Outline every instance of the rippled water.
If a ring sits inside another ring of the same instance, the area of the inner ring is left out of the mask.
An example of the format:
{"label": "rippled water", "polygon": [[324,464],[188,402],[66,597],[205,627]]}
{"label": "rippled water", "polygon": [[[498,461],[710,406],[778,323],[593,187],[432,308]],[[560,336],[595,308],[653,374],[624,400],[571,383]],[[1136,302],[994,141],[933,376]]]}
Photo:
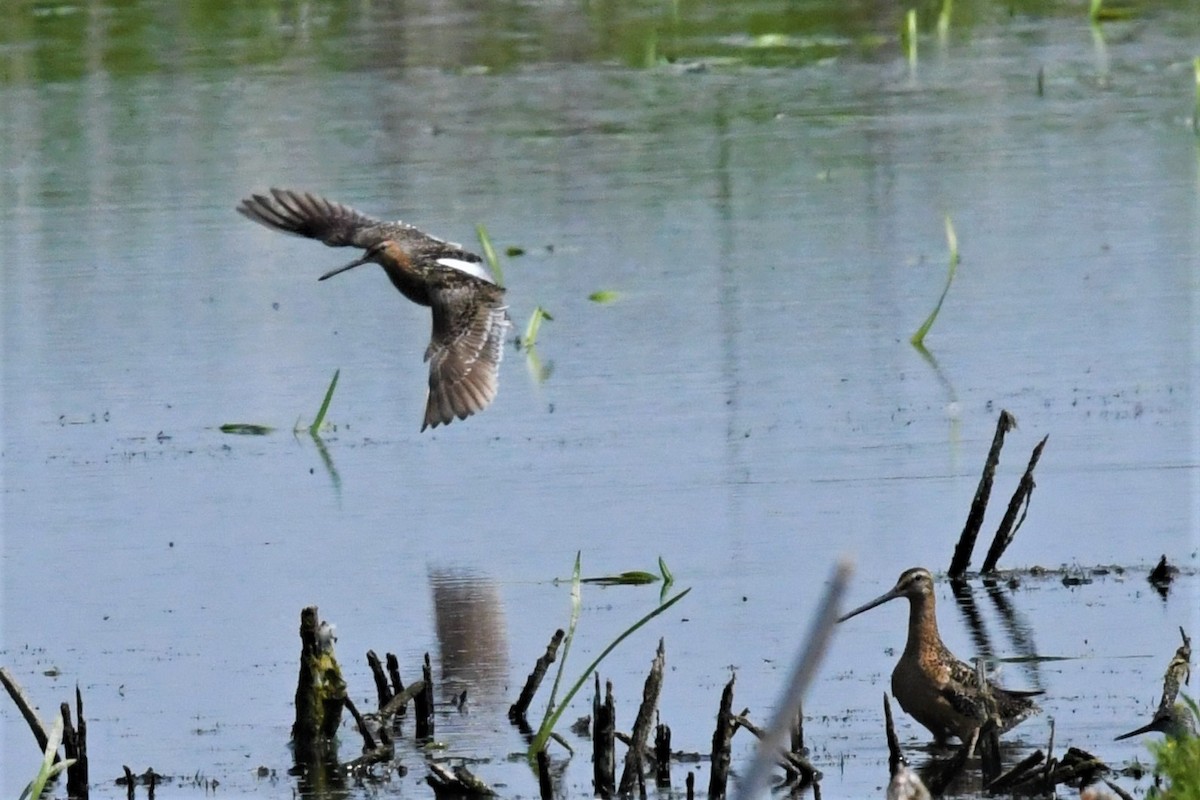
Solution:
{"label": "rippled water", "polygon": [[[1007,667],[1005,682],[1046,689],[1046,715],[1017,729],[1017,753],[1044,744],[1051,715],[1059,738],[1117,764],[1146,754],[1140,743],[1108,741],[1150,715],[1180,626],[1197,632],[1200,493],[1197,451],[1199,157],[1190,121],[1197,19],[1187,3],[1159,4],[1096,35],[1076,7],[960,3],[944,41],[924,11],[917,63],[907,62],[897,40],[900,9],[618,5],[340,7],[249,5],[237,10],[94,4],[29,7],[0,42],[0,257],[3,267],[3,608],[0,658],[45,711],[83,687],[95,792],[115,795],[120,766],[218,779],[229,791],[291,797],[289,737],[301,606],[314,603],[339,628],[338,652],[360,706],[375,696],[362,654],[394,650],[410,678],[430,651],[446,693],[468,687],[472,706],[438,719],[449,753],[502,759],[478,769],[514,796],[537,792],[526,771],[501,760],[523,744],[502,720],[529,667],[570,611],[565,579],[579,550],[586,575],[652,568],[661,555],[691,595],[606,662],[626,729],[658,636],[665,636],[669,669],[661,710],[679,750],[707,752],[721,684],[738,674],[737,705],[766,720],[833,561],[842,553],[857,559],[852,604],[884,592],[906,566],[946,567],[1001,407],[1019,417],[998,472],[995,505],[1006,501],[1036,440],[1049,435],[1028,520],[1002,565],[1123,564],[1135,569],[1071,589],[1048,577],[1006,592],[1016,627],[975,587],[996,654],[1062,656],[1069,660]],[[473,246],[481,222],[499,246],[526,250],[503,264],[517,331],[539,304],[553,314],[538,338],[543,379],[520,351],[508,351],[497,403],[473,419],[420,435],[428,313],[400,299],[377,269],[315,282],[353,254],[266,232],[232,212],[241,196],[274,185],[302,187]],[[903,641],[903,610],[892,604],[841,630],[807,705],[807,738],[831,796],[869,796],[887,775],[878,700]],[[585,588],[574,671],[658,600],[658,588]],[[3,702],[3,793],[19,794],[38,757],[23,721]],[[956,228],[963,262],[922,356],[907,343],[946,280],[945,216]],[[322,446],[291,428],[312,418],[335,368],[341,373]],[[1163,601],[1141,577],[1162,553],[1189,572]],[[962,657],[981,651],[944,591],[942,635]],[[573,794],[591,791],[585,748],[563,776]],[[426,795],[419,755],[394,789]],[[222,435],[231,421],[275,426],[267,438]],[[901,716],[905,745],[919,753],[926,734]],[[342,754],[358,754],[348,727]]]}

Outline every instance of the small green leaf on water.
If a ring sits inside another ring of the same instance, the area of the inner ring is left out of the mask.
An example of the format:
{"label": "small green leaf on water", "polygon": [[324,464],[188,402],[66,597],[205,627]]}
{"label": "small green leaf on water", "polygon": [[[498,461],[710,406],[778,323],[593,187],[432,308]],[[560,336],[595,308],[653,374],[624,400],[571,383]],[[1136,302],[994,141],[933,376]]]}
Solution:
{"label": "small green leaf on water", "polygon": [[660,580],[659,576],[643,571],[627,571],[615,575],[581,579],[581,583],[591,583],[603,585],[644,585]]}
{"label": "small green leaf on water", "polygon": [[220,426],[221,432],[229,434],[240,435],[253,435],[260,436],[270,434],[274,429],[270,426],[246,423],[228,423]]}
{"label": "small green leaf on water", "polygon": [[664,583],[668,585],[672,584],[674,580],[673,575],[666,564],[664,559],[660,556],[658,560],[659,569]]}
{"label": "small green leaf on water", "polygon": [[508,246],[505,251],[507,257],[518,257],[524,255],[526,252],[524,248],[517,246]]}
{"label": "small green leaf on water", "polygon": [[600,304],[607,304],[613,302],[618,299],[619,295],[616,291],[606,290],[601,290],[591,293],[588,297],[589,300]]}

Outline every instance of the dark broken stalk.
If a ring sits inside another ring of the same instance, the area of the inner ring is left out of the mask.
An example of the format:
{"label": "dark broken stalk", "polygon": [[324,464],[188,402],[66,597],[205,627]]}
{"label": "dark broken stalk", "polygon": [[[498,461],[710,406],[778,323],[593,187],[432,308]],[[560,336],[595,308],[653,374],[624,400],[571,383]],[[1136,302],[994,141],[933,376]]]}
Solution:
{"label": "dark broken stalk", "polygon": [[558,629],[552,637],[544,654],[538,658],[517,700],[510,708],[508,712],[508,718],[512,721],[525,720],[527,711],[543,679],[548,668],[556,659],[558,649],[562,642],[565,635],[564,630]]}
{"label": "dark broken stalk", "polygon": [[[1033,473],[1048,439],[1048,434],[1035,446],[1025,471],[1011,499],[995,535],[982,566],[981,572],[985,574],[994,573],[999,559],[1010,544],[1024,521],[1035,485]],[[1021,519],[1016,519],[1019,512]]]}
{"label": "dark broken stalk", "polygon": [[606,691],[602,702],[601,697],[599,672],[595,676],[593,703],[593,774],[595,795],[602,798],[611,798],[615,792],[615,705],[613,697],[611,681],[606,681],[605,687]]}
{"label": "dark broken stalk", "polygon": [[646,746],[661,691],[665,661],[664,639],[660,638],[657,650],[644,685],[642,702],[631,731],[631,742],[628,747],[619,786],[619,792],[623,795],[632,793],[642,773],[642,753]]}
{"label": "dark broken stalk", "polygon": [[655,762],[656,766],[655,783],[658,788],[669,788],[671,784],[670,779],[671,739],[671,728],[665,724],[659,723],[656,728],[655,743]]}
{"label": "dark broken stalk", "polygon": [[1022,781],[1038,767],[1045,759],[1045,754],[1039,749],[1019,762],[1007,772],[1001,775],[985,785],[988,792],[994,794],[1006,791]]}
{"label": "dark broken stalk", "polygon": [[422,687],[415,697],[415,708],[416,714],[415,735],[418,740],[425,740],[434,737],[434,709],[432,672],[429,654],[427,652],[424,658]]}
{"label": "dark broken stalk", "polygon": [[1006,433],[1016,427],[1015,418],[1006,410],[1001,410],[993,440],[986,459],[984,468],[965,524],[954,553],[948,574],[949,578],[954,581],[961,580],[967,569],[977,537],[983,521],[994,478],[995,471]]}
{"label": "dark broken stalk", "polygon": [[541,800],[553,800],[553,783],[549,767],[549,756],[544,748],[536,753],[537,772],[539,783],[539,791]]}
{"label": "dark broken stalk", "polygon": [[732,711],[733,693],[736,676],[732,676],[722,691],[715,729],[712,740],[710,779],[708,793],[709,800],[720,800],[726,796],[731,757],[731,743],[734,727]]}
{"label": "dark broken stalk", "polygon": [[439,763],[429,763],[430,774],[426,776],[426,782],[434,789],[435,797],[461,800],[465,797],[490,797],[496,795],[495,791],[487,784],[475,775],[464,765],[459,765],[451,769]]}
{"label": "dark broken stalk", "polygon": [[355,721],[358,730],[364,741],[363,752],[367,752],[374,751],[378,746],[367,725],[366,721],[353,702],[348,693],[343,701],[347,710],[348,710]]}
{"label": "dark broken stalk", "polygon": [[889,776],[894,777],[900,768],[907,763],[902,751],[895,729],[889,697],[885,691],[883,701],[885,721],[885,733],[889,754]]}
{"label": "dark broken stalk", "polygon": [[377,709],[383,709],[392,698],[393,693],[388,683],[388,679],[378,655],[373,650],[369,650],[366,655],[367,661],[373,677],[377,693]]}
{"label": "dark broken stalk", "polygon": [[79,800],[87,800],[89,792],[88,781],[87,728],[84,716],[81,692],[76,686],[76,710],[77,724],[72,728],[70,704],[65,702],[61,704],[61,712],[64,723],[63,748],[66,759],[75,761],[67,770],[67,792],[69,797]]}
{"label": "dark broken stalk", "polygon": [[[399,671],[398,658],[394,653],[386,653],[386,662],[389,679],[391,686],[391,691],[392,697],[402,694],[405,690]],[[406,715],[406,705],[401,705],[395,715],[402,717]]]}

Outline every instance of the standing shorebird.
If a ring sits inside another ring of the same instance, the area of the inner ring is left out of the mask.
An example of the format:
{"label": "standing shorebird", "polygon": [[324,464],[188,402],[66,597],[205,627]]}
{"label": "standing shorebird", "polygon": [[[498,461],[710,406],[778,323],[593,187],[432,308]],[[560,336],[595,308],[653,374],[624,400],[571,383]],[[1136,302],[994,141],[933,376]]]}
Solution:
{"label": "standing shorebird", "polygon": [[[969,744],[985,721],[987,714],[976,672],[972,667],[956,658],[943,643],[938,632],[932,576],[925,568],[911,568],[901,574],[896,584],[890,591],[842,616],[841,622],[896,598],[905,597],[909,600],[910,612],[906,647],[892,674],[892,693],[905,711],[930,731],[940,743],[952,735]],[[1007,731],[1040,709],[1029,698],[1042,693],[1005,690],[988,681],[987,686],[995,702],[1000,732]]]}
{"label": "standing shorebird", "polygon": [[504,298],[505,289],[495,283],[477,255],[402,222],[384,222],[361,213],[352,208],[308,193],[272,188],[269,195],[253,195],[243,200],[236,210],[253,221],[277,231],[319,240],[332,247],[352,246],[366,249],[362,257],[320,276],[319,281],[371,261],[381,266],[394,286],[409,300],[432,309],[432,335],[424,357],[430,365],[429,388],[422,430],[467,417],[486,408],[496,397],[504,337],[510,323]]}

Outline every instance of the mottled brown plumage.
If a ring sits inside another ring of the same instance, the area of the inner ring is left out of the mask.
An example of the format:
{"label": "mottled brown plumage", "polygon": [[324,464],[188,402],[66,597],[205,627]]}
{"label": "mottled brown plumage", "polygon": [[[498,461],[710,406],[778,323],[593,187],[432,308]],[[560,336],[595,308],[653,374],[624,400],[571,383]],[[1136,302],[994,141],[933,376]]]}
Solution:
{"label": "mottled brown plumage", "polygon": [[[924,568],[912,568],[902,573],[893,589],[843,616],[841,622],[893,599],[905,597],[909,600],[910,614],[906,647],[892,674],[892,692],[902,708],[941,741],[952,735],[967,743],[986,718],[979,682],[974,668],[955,657],[943,643],[938,632],[932,575]],[[1029,698],[1042,693],[1005,690],[988,681],[988,687],[995,702],[1000,732],[1007,731],[1040,709]]]}
{"label": "mottled brown plumage", "polygon": [[429,390],[422,429],[465,418],[486,408],[496,396],[504,336],[510,325],[503,289],[490,278],[479,256],[400,221],[383,222],[343,205],[308,193],[272,188],[269,195],[253,195],[243,200],[236,210],[248,218],[273,230],[315,239],[331,246],[355,246],[367,251],[357,260],[321,275],[319,281],[365,263],[379,263],[393,284],[407,299],[432,309],[432,335],[424,358],[430,365]]}

